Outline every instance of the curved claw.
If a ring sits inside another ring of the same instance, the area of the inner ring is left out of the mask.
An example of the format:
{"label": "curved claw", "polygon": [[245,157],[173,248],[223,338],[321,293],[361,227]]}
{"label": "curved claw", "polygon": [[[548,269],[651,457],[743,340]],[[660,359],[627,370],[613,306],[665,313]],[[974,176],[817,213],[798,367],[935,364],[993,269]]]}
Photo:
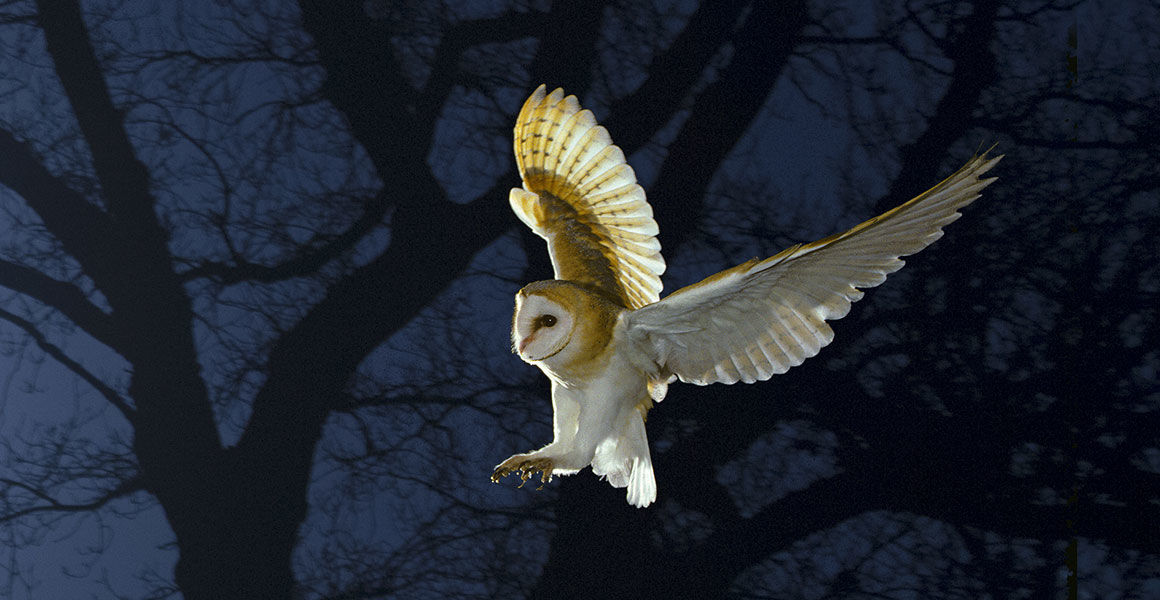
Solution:
{"label": "curved claw", "polygon": [[554,468],[554,461],[549,458],[539,458],[513,457],[498,465],[491,476],[491,482],[496,483],[503,478],[512,473],[517,473],[522,481],[518,487],[522,488],[537,472],[541,473],[541,485],[536,489],[543,489],[544,484],[550,482]]}

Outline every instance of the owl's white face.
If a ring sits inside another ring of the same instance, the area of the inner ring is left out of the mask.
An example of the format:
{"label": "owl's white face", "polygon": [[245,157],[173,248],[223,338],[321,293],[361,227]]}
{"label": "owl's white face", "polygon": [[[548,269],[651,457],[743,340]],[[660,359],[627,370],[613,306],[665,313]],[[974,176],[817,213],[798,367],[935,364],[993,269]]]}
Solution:
{"label": "owl's white face", "polygon": [[517,296],[512,332],[513,350],[517,352],[522,359],[528,362],[542,361],[558,354],[566,347],[572,338],[575,322],[573,314],[560,304],[540,295],[521,295]]}

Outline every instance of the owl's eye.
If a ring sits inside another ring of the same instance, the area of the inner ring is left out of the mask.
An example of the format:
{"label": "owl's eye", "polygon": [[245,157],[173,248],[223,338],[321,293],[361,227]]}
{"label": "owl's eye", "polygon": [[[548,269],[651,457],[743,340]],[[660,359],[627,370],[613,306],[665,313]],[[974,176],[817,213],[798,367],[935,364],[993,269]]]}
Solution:
{"label": "owl's eye", "polygon": [[557,318],[552,315],[542,315],[538,320],[539,324],[544,327],[553,327],[557,322]]}

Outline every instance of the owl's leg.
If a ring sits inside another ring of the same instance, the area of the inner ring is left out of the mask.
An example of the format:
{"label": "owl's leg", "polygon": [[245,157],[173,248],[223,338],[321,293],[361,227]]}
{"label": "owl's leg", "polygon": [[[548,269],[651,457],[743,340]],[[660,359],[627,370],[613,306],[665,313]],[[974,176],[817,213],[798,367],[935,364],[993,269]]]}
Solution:
{"label": "owl's leg", "polygon": [[541,489],[543,485],[549,482],[555,468],[555,464],[553,459],[542,455],[538,452],[514,455],[496,467],[491,477],[491,481],[495,483],[510,474],[517,473],[521,480],[520,488],[537,472],[541,472]]}
{"label": "owl's leg", "polygon": [[539,471],[542,484],[550,481],[553,474],[558,475],[567,475],[575,473],[587,466],[591,459],[591,450],[585,453],[585,449],[577,446],[576,440],[581,418],[581,405],[576,399],[553,382],[553,424],[554,440],[542,448],[533,452],[514,455],[496,467],[491,477],[492,482],[496,482],[510,474],[517,473],[522,479],[521,487]]}
{"label": "owl's leg", "polygon": [[514,455],[498,465],[491,476],[491,481],[496,482],[510,474],[519,473],[524,482],[533,477],[535,473],[540,472],[542,483],[548,483],[553,475],[570,475],[576,473],[588,465],[592,458],[593,450],[580,448],[555,441],[533,452]]}

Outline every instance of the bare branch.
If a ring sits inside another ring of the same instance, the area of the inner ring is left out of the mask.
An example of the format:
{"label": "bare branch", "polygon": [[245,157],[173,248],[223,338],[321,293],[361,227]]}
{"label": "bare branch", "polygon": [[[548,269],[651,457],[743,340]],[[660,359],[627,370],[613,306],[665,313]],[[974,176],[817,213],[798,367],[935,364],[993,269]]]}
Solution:
{"label": "bare branch", "polygon": [[0,129],[0,153],[5,159],[0,161],[0,182],[21,196],[32,210],[37,213],[46,227],[61,243],[65,249],[99,285],[111,273],[116,242],[109,216],[65,184],[43,166],[28,144],[22,143],[8,131]]}
{"label": "bare branch", "polygon": [[115,107],[90,41],[77,0],[40,0],[37,4],[48,51],[53,60],[57,74],[73,109],[82,133],[90,148],[94,166],[108,208],[128,230],[133,231],[133,239],[148,239],[154,247],[164,248],[167,237],[157,220],[150,191],[149,175],[144,165],[140,162],[124,128],[124,114]]}
{"label": "bare branch", "polygon": [[435,123],[440,111],[454,85],[462,79],[458,63],[468,49],[482,44],[506,42],[522,38],[533,37],[547,25],[547,14],[535,11],[509,11],[496,17],[457,22],[453,24],[441,41],[430,67],[431,75],[421,92],[418,102],[420,119]]}
{"label": "bare branch", "polygon": [[57,310],[90,335],[116,350],[118,346],[118,333],[109,315],[91,302],[80,289],[71,284],[54,279],[36,269],[8,261],[0,260],[0,285],[25,295]]}
{"label": "bare branch", "polygon": [[38,330],[33,323],[5,309],[0,308],[0,319],[6,320],[19,328],[29,335],[42,350],[62,365],[74,373],[91,386],[124,415],[131,423],[135,420],[136,412],[121,395],[69,356],[59,347],[49,342],[42,332]]}
{"label": "bare branch", "polygon": [[24,482],[7,478],[0,478],[0,483],[11,488],[23,489],[46,503],[0,515],[0,523],[11,522],[33,514],[50,513],[67,513],[88,512],[100,509],[112,501],[143,490],[144,486],[139,476],[134,476],[119,483],[114,487],[102,493],[88,502],[82,503],[72,503],[62,502],[46,492]]}
{"label": "bare branch", "polygon": [[627,154],[631,154],[649,140],[676,113],[695,85],[705,77],[707,67],[717,54],[715,50],[729,43],[734,28],[747,7],[747,2],[736,0],[724,2],[708,2],[700,4],[671,45],[653,59],[648,69],[649,76],[639,88],[614,104],[604,124],[615,136],[616,142]]}
{"label": "bare branch", "polygon": [[[998,79],[995,55],[991,51],[989,42],[995,35],[996,17],[999,7],[996,0],[986,0],[974,4],[973,13],[963,19],[962,28],[952,40],[936,39],[936,43],[945,49],[947,56],[955,65],[951,82],[936,107],[920,137],[901,149],[903,169],[895,179],[889,192],[876,203],[875,210],[885,211],[918,193],[927,187],[930,172],[935,172],[950,145],[961,138],[974,124],[969,117],[976,109],[985,90]],[[922,24],[921,19],[913,15],[915,24]]]}
{"label": "bare branch", "polygon": [[381,223],[389,205],[385,191],[365,201],[363,214],[345,230],[317,246],[301,245],[293,256],[283,262],[273,265],[265,265],[246,261],[240,258],[233,264],[204,261],[180,274],[185,281],[206,277],[228,285],[244,281],[274,282],[315,273],[326,264],[342,255],[356,244],[375,227]]}
{"label": "bare branch", "polygon": [[[734,53],[728,65],[722,68],[716,81],[707,86],[693,104],[690,116],[673,142],[652,192],[655,198],[688,198],[690,210],[657,212],[662,248],[676,248],[689,237],[698,222],[705,192],[722,162],[761,109],[792,54],[800,34],[808,21],[807,8],[803,1],[778,4],[759,2],[753,6],[741,28],[732,37]],[[730,111],[723,111],[722,106],[730,106]]]}

